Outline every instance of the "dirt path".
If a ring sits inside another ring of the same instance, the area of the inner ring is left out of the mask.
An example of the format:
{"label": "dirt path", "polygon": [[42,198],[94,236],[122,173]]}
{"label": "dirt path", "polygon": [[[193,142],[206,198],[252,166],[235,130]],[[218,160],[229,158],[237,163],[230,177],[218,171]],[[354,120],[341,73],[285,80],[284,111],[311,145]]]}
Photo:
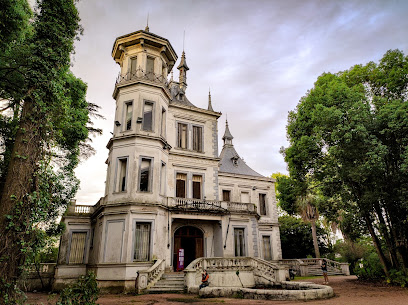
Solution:
{"label": "dirt path", "polygon": [[[192,304],[198,305],[235,304],[248,305],[257,304],[289,305],[296,304],[303,304],[354,305],[408,305],[408,288],[391,287],[380,285],[367,284],[358,282],[355,276],[337,276],[335,277],[330,277],[330,286],[334,288],[335,297],[330,299],[306,302],[302,301],[295,302],[291,301],[270,301],[222,298],[212,299],[203,299],[199,298],[195,295],[175,294],[160,294],[133,296],[127,295],[104,295],[99,298],[97,303],[103,305],[140,304],[147,305],[171,305]],[[39,293],[29,293],[28,296],[27,304],[55,304],[55,296],[52,302],[47,294]],[[317,278],[309,281],[319,284],[323,283],[323,278]]]}

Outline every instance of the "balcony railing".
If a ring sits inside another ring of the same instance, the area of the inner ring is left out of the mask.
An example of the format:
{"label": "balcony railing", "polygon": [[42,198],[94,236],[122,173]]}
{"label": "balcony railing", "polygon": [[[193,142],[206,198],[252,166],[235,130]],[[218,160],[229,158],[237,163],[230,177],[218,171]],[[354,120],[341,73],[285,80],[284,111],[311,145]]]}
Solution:
{"label": "balcony railing", "polygon": [[152,72],[149,72],[145,71],[139,67],[139,68],[134,71],[130,71],[124,74],[119,74],[116,80],[116,85],[121,84],[132,81],[149,81],[163,85],[167,90],[168,88],[168,81],[166,77],[160,74],[156,74]]}
{"label": "balcony railing", "polygon": [[66,213],[67,216],[80,216],[82,215],[87,216],[91,215],[94,211],[95,210],[95,206],[81,205],[72,204],[70,205],[69,205],[67,210]]}
{"label": "balcony railing", "polygon": [[256,213],[256,208],[255,204],[250,203],[230,202],[210,200],[189,198],[169,197],[168,200],[168,206],[172,209],[201,212],[221,212],[226,214],[232,212],[243,212]]}

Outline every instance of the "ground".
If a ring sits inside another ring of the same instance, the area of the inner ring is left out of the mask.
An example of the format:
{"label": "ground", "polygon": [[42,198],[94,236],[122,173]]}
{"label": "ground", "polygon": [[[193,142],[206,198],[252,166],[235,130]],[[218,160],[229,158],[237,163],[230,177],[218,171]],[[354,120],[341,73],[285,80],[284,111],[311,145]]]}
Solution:
{"label": "ground", "polygon": [[[98,299],[97,304],[108,305],[134,304],[159,305],[171,305],[192,304],[198,305],[235,304],[241,305],[262,304],[285,305],[299,304],[344,305],[381,305],[408,304],[408,288],[392,287],[378,284],[366,283],[360,283],[355,276],[337,276],[333,277],[329,277],[330,282],[329,284],[334,290],[336,296],[330,299],[304,302],[305,301],[292,302],[294,301],[273,301],[251,300],[225,298],[209,299],[200,299],[197,295],[177,294],[160,294],[133,296],[129,295],[103,295]],[[44,293],[29,293],[26,304],[55,304],[56,295],[50,296]],[[323,283],[323,277],[308,278],[301,281],[307,281],[319,284]]]}

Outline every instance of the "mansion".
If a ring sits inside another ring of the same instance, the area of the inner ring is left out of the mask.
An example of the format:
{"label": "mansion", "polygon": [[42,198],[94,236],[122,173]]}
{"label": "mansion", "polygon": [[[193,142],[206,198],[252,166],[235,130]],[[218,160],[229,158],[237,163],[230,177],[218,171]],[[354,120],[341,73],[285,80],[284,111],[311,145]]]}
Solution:
{"label": "mansion", "polygon": [[[153,285],[154,278],[170,272],[180,272],[198,264],[199,258],[252,258],[267,266],[268,261],[277,261],[282,259],[274,180],[261,175],[246,164],[234,147],[232,134],[226,121],[221,153],[218,146],[218,123],[221,113],[214,110],[209,94],[207,110],[197,107],[189,100],[187,90],[187,74],[189,69],[184,50],[177,65],[178,56],[168,40],[152,33],[147,28],[116,38],[111,55],[120,68],[113,94],[116,104],[113,134],[107,145],[108,151],[105,195],[93,206],[71,205],[61,219],[66,225],[66,230],[61,239],[54,285],[56,289],[90,271],[94,271],[101,288],[113,287],[120,291],[131,291],[137,285],[143,288]],[[173,79],[172,71],[175,66],[179,71],[179,80]]]}

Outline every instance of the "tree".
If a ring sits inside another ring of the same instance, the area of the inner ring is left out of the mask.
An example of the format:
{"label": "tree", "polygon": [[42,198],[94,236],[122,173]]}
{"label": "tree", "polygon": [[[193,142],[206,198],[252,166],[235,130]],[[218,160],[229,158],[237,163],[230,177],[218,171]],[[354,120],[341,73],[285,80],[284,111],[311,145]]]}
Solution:
{"label": "tree", "polygon": [[[287,130],[290,146],[283,151],[289,168],[290,176],[300,185],[305,184],[307,179],[312,179],[318,183],[324,195],[331,199],[340,198],[343,206],[336,209],[337,216],[341,217],[344,212],[348,213],[353,210],[364,223],[371,236],[387,276],[390,268],[408,268],[408,227],[406,222],[408,218],[408,105],[407,101],[408,67],[408,60],[400,50],[389,50],[378,64],[371,62],[366,65],[357,65],[348,70],[336,74],[324,73],[317,80],[314,86],[300,101],[296,109],[289,113]],[[386,251],[391,259],[387,259]]]}
{"label": "tree", "polygon": [[[314,254],[314,248],[310,223],[306,223],[299,218],[287,215],[279,217],[280,230],[282,253],[283,258],[288,259],[305,258]],[[319,247],[325,254],[328,250],[327,246],[325,242],[327,236],[322,228],[317,227],[317,234],[319,242]]]}
{"label": "tree", "polygon": [[[55,220],[65,208],[78,189],[78,181],[73,173],[82,153],[89,153],[90,146],[86,143],[89,133],[100,131],[91,127],[90,116],[96,113],[98,107],[85,101],[86,84],[69,71],[70,61],[74,40],[82,31],[79,22],[78,12],[72,0],[44,0],[38,2],[32,21],[27,20],[31,15],[26,1],[4,1],[3,11],[16,13],[4,21],[9,24],[0,26],[3,51],[0,55],[0,99],[7,101],[0,113],[0,151],[2,155],[0,159],[0,285],[0,303],[15,303],[18,296],[14,288],[23,264],[33,258],[36,251],[43,243],[44,232],[50,233],[59,233],[63,228],[55,225]],[[10,23],[12,31],[5,31]]]}

